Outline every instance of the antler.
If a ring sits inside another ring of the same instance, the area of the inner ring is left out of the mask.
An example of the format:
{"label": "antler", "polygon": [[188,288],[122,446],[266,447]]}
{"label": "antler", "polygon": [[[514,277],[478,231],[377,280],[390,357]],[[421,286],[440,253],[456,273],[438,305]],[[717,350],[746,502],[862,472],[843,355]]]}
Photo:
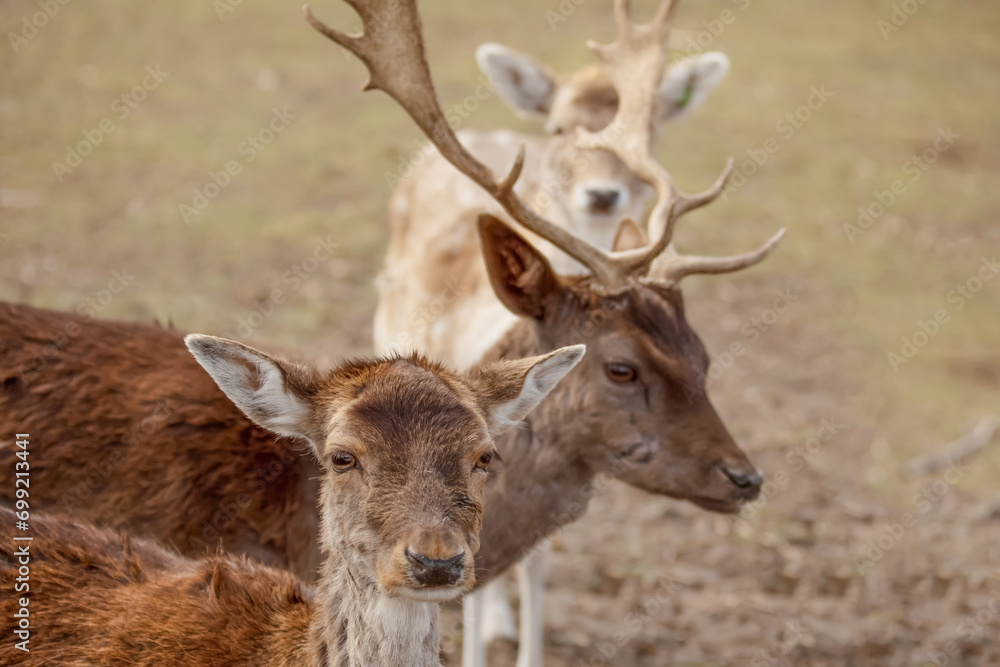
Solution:
{"label": "antler", "polygon": [[487,191],[519,223],[552,243],[590,269],[601,282],[611,282],[611,277],[600,272],[601,251],[540,216],[526,206],[513,190],[523,167],[524,151],[523,145],[510,172],[504,179],[498,179],[491,170],[472,156],[459,141],[440,107],[430,73],[423,41],[421,24],[414,0],[344,0],[359,14],[364,26],[364,35],[352,36],[331,28],[314,16],[307,5],[302,8],[309,23],[321,33],[355,54],[368,68],[370,78],[364,90],[379,89],[390,95],[413,119],[449,162]]}
{"label": "antler", "polygon": [[680,193],[653,154],[654,118],[656,95],[666,59],[666,39],[676,0],[665,0],[651,24],[639,26],[630,23],[627,0],[615,1],[618,40],[607,46],[592,45],[606,68],[619,95],[620,105],[613,122],[597,134],[579,130],[576,140],[579,147],[615,152],[634,173],[654,186],[659,196],[650,219],[649,231],[659,234],[655,243],[645,248],[614,253],[602,251],[529,209],[513,190],[525,162],[523,144],[509,174],[501,180],[462,146],[440,107],[428,65],[416,0],[344,0],[358,13],[364,25],[363,35],[351,36],[323,24],[305,5],[303,10],[312,27],[353,53],[368,67],[370,78],[364,90],[381,89],[403,107],[449,162],[483,188],[520,224],[553,244],[591,270],[593,285],[607,291],[621,291],[635,278],[648,274],[647,278],[674,281],[693,272],[714,273],[736,270],[762,260],[779,240],[781,233],[757,252],[730,258],[682,257],[671,251],[660,258],[670,243],[674,223],[683,214],[717,199],[732,169],[732,159],[716,183],[702,194],[690,196]]}

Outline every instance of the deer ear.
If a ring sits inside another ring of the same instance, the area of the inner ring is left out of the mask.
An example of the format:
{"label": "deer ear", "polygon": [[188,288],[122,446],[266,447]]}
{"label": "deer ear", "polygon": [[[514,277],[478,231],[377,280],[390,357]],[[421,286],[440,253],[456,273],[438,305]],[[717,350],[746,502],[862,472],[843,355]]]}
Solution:
{"label": "deer ear", "polygon": [[648,240],[645,233],[638,224],[630,218],[625,218],[619,223],[612,246],[613,252],[619,252],[639,249],[644,248],[648,245]]}
{"label": "deer ear", "polygon": [[494,292],[503,304],[515,314],[526,317],[541,318],[553,296],[561,290],[560,282],[546,258],[525,239],[504,222],[489,214],[479,215],[478,224],[484,258]]}
{"label": "deer ear", "polygon": [[675,120],[697,109],[708,97],[720,82],[724,79],[730,68],[730,62],[727,56],[720,52],[709,52],[698,56],[685,59],[670,67],[666,73],[659,89],[660,113],[660,120]]}
{"label": "deer ear", "polygon": [[310,426],[313,409],[311,397],[315,385],[311,372],[233,341],[205,335],[192,334],[185,337],[185,344],[198,362],[209,374],[232,402],[249,418],[258,425],[280,435],[306,439],[315,446]]}
{"label": "deer ear", "polygon": [[492,435],[496,436],[525,418],[580,361],[585,356],[586,345],[574,345],[559,349],[549,354],[512,361],[493,362],[474,367],[466,372],[466,379],[477,395],[486,415]]}
{"label": "deer ear", "polygon": [[519,115],[548,115],[556,89],[555,77],[546,67],[531,57],[495,43],[484,43],[476,50],[476,58],[480,68],[497,90],[506,104]]}

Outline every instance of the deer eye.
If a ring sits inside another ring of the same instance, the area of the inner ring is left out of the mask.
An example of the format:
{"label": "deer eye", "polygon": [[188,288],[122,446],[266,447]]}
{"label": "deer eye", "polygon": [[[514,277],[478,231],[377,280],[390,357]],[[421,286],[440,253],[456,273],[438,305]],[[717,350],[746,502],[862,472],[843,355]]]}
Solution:
{"label": "deer eye", "polygon": [[494,456],[493,452],[485,452],[478,460],[475,466],[476,469],[484,471],[488,471],[488,467]]}
{"label": "deer eye", "polygon": [[606,373],[608,377],[612,382],[624,384],[634,382],[638,377],[638,371],[633,366],[622,363],[610,363],[605,366]]}
{"label": "deer eye", "polygon": [[335,472],[340,473],[346,472],[356,467],[356,458],[351,454],[345,451],[336,451],[332,457],[332,463]]}

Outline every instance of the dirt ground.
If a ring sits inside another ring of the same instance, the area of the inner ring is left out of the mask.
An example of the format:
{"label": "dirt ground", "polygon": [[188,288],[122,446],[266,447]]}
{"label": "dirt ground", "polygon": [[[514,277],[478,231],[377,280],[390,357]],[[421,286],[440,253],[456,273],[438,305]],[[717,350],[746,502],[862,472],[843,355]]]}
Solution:
{"label": "dirt ground", "polygon": [[[683,188],[693,191],[708,185],[730,154],[738,158],[734,187],[725,199],[684,220],[676,238],[681,250],[717,255],[755,247],[782,225],[790,230],[781,248],[759,268],[732,276],[691,278],[683,286],[689,318],[714,356],[713,403],[766,478],[765,495],[738,517],[723,517],[609,482],[581,521],[557,535],[546,605],[546,665],[1000,665],[1000,429],[982,451],[924,475],[906,475],[908,461],[943,451],[987,416],[1000,416],[1000,195],[1000,6],[990,1],[896,0],[782,3],[759,0],[684,0],[673,43],[682,51],[721,50],[733,60],[730,75],[698,114],[663,131],[661,158]],[[385,251],[389,186],[422,144],[410,121],[383,95],[359,92],[363,70],[304,24],[297,1],[70,2],[42,21],[37,0],[10,0],[1,4],[0,93],[0,299],[129,319],[170,321],[179,328],[299,349],[326,361],[370,351],[373,281]],[[468,103],[479,79],[472,54],[479,42],[498,41],[531,52],[561,72],[592,62],[585,39],[609,40],[610,1],[425,2],[421,2],[432,64],[443,101],[466,110],[466,127],[541,131],[537,122],[515,119],[496,98]],[[194,216],[184,212],[231,161],[240,168]],[[459,613],[446,610],[444,651],[449,664],[458,664]],[[337,1],[312,5],[330,24],[360,25]],[[260,148],[246,142],[272,121],[282,129]],[[493,646],[494,665],[514,664],[512,646]],[[319,246],[333,248],[328,260],[311,260]],[[793,304],[780,315],[772,307],[780,297]],[[743,355],[725,355],[735,341],[743,343]],[[654,2],[634,2],[648,16]]]}

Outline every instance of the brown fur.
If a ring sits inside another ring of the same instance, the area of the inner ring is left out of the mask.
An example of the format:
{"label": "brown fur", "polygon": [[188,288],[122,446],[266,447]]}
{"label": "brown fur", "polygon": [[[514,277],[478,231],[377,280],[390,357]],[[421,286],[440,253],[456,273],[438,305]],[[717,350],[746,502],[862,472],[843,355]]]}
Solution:
{"label": "brown fur", "polygon": [[[9,641],[0,648],[2,661],[28,658],[25,664],[232,665],[321,665],[358,667],[370,664],[429,666],[439,664],[439,614],[436,601],[450,599],[472,587],[489,453],[495,451],[491,434],[501,432],[512,418],[521,419],[583,355],[582,347],[517,362],[487,364],[465,378],[419,356],[346,363],[324,375],[235,343],[204,336],[188,336],[184,343],[238,407],[266,427],[308,442],[320,470],[320,541],[325,558],[315,594],[291,575],[233,556],[215,556],[192,562],[153,545],[62,520],[32,514],[31,566],[29,601],[35,645],[23,656]],[[11,591],[22,559],[8,546],[0,547],[2,584]],[[0,529],[13,535],[15,514],[0,509]],[[196,453],[224,470],[227,458],[208,449]],[[5,595],[0,612],[12,619],[18,601]],[[45,449],[38,447],[29,461],[46,460]],[[131,502],[144,490],[134,486]],[[32,511],[42,505],[32,495]]]}
{"label": "brown fur", "polygon": [[[711,511],[732,512],[759,493],[759,477],[740,488],[724,472],[752,477],[757,473],[724,426],[703,390],[709,359],[699,338],[686,322],[680,291],[637,283],[624,293],[608,297],[591,289],[589,277],[562,278],[554,274],[543,256],[503,223],[495,220],[482,223],[484,250],[497,295],[522,318],[484,358],[514,358],[585,340],[589,348],[586,358],[527,421],[527,427],[504,436],[500,449],[506,453],[502,473],[487,486],[487,511],[482,538],[484,547],[477,561],[482,581],[508,568],[539,540],[583,515],[592,494],[594,477],[601,471],[649,492],[687,499]],[[622,360],[639,368],[637,383],[618,386],[607,378],[605,364]]]}
{"label": "brown fur", "polygon": [[[182,333],[142,324],[109,321],[0,303],[0,413],[4,422],[32,435],[31,474],[33,507],[43,511],[69,513],[79,519],[151,537],[191,556],[222,550],[247,554],[264,563],[294,571],[306,581],[313,581],[320,561],[314,547],[318,533],[316,508],[318,468],[301,444],[277,436],[254,424],[233,405],[184,347]],[[0,441],[0,499],[12,503],[15,449],[9,441]]]}
{"label": "brown fur", "polygon": [[[314,581],[319,563],[317,499],[320,469],[305,447],[254,424],[240,412],[184,348],[181,334],[142,324],[96,320],[19,305],[0,305],[0,338],[5,353],[0,371],[0,419],[31,435],[32,508],[42,511],[68,513],[79,519],[153,538],[191,557],[223,551],[245,554],[267,564],[290,569],[307,582]],[[434,383],[442,376],[468,399],[470,414],[511,399],[517,389],[502,374],[512,367],[524,376],[533,360],[473,368],[462,382],[435,365]],[[354,388],[312,398],[328,402],[371,387],[372,368],[361,362],[343,365],[339,372]],[[13,504],[15,448],[11,440],[0,442],[0,500]],[[285,381],[302,394],[315,377],[290,363],[285,368]],[[410,404],[440,428],[441,410],[428,405],[430,386]],[[318,433],[325,427],[326,416],[311,428]],[[411,383],[422,388],[425,381],[413,376]],[[67,330],[75,334],[66,341],[59,338]],[[362,413],[374,423],[380,418]],[[364,411],[364,400],[354,410]]]}
{"label": "brown fur", "polygon": [[[216,556],[199,561],[185,560],[152,543],[112,531],[83,526],[71,519],[36,515],[32,517],[33,542],[0,543],[0,582],[7,593],[14,590],[17,565],[16,547],[30,544],[30,653],[15,649],[11,637],[0,646],[0,662],[30,667],[48,665],[76,666],[91,665],[214,665],[303,665],[311,658],[304,643],[291,650],[292,638],[306,631],[315,608],[311,590],[299,583],[292,574],[244,559]],[[0,528],[5,536],[15,534],[13,512],[0,507]],[[3,595],[0,611],[8,620],[13,616],[19,595]],[[155,654],[142,649],[156,646]]]}

